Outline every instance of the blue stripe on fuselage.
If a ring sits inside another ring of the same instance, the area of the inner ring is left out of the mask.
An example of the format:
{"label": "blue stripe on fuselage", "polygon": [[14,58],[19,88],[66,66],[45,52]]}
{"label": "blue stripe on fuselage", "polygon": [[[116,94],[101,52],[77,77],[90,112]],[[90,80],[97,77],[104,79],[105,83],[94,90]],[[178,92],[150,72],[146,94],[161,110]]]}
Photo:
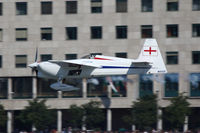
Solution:
{"label": "blue stripe on fuselage", "polygon": [[112,68],[117,69],[149,69],[151,67],[130,67],[116,66],[103,66],[100,68],[107,69],[114,69]]}

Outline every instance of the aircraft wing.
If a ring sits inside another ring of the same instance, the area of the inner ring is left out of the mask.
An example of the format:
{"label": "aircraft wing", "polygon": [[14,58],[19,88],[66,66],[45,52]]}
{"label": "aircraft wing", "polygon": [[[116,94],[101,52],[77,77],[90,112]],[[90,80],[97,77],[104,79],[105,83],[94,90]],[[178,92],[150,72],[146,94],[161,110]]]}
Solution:
{"label": "aircraft wing", "polygon": [[86,66],[95,68],[99,68],[101,66],[92,63],[88,61],[73,60],[49,60],[48,62],[54,63],[59,65],[63,67],[71,67]]}

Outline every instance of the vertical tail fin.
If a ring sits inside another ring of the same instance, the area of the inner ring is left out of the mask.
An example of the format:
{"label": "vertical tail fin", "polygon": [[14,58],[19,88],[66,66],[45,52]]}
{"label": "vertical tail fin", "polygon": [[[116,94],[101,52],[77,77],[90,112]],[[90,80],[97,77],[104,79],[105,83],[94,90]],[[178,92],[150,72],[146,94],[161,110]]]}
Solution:
{"label": "vertical tail fin", "polygon": [[148,72],[149,73],[167,73],[167,70],[162,57],[157,43],[156,39],[146,39],[144,43],[143,47],[138,58],[139,61],[150,62],[151,62],[152,67],[151,68]]}

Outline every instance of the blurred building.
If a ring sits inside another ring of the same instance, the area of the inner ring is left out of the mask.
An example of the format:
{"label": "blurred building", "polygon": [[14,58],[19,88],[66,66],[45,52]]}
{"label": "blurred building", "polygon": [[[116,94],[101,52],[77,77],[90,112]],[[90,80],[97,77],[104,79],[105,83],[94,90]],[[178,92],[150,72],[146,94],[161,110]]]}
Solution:
{"label": "blurred building", "polygon": [[[104,103],[110,103],[102,106],[106,113],[107,118],[105,126],[106,130],[118,130],[122,123],[120,118],[125,111],[131,107],[133,101],[142,96],[155,93],[159,96],[159,106],[166,107],[169,103],[169,99],[183,92],[189,97],[193,114],[186,120],[185,128],[196,128],[199,126],[196,122],[200,117],[200,104],[199,100],[200,96],[200,0],[0,0],[0,99],[0,103],[3,104],[8,114],[7,132],[10,133],[16,128],[15,115],[27,105],[27,100],[35,98],[43,98],[47,99],[47,104],[52,108],[57,109],[58,115],[57,126],[59,130],[66,126],[64,121],[67,116],[65,113],[71,104],[81,105],[92,100],[98,100]],[[89,54],[93,55],[100,54],[134,59],[138,56],[145,38],[156,38],[169,73],[162,75],[144,75],[116,76],[111,78],[119,93],[108,92],[108,82],[111,80],[106,78],[66,80],[66,82],[82,89],[78,91],[61,93],[50,89],[49,85],[55,80],[37,79],[35,75],[27,65],[34,62],[36,48],[39,48],[39,59],[42,61],[53,59],[59,60],[80,58],[85,55]],[[158,120],[158,128],[163,129],[167,128],[162,120]],[[109,100],[108,95],[112,95]]]}

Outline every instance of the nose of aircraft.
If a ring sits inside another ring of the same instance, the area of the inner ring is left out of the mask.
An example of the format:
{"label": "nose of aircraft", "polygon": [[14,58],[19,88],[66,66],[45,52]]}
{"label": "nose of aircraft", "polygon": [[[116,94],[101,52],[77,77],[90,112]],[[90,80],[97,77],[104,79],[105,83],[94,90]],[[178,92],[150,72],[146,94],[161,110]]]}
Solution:
{"label": "nose of aircraft", "polygon": [[32,68],[36,68],[37,67],[39,63],[35,62],[33,63],[28,65],[28,67]]}

